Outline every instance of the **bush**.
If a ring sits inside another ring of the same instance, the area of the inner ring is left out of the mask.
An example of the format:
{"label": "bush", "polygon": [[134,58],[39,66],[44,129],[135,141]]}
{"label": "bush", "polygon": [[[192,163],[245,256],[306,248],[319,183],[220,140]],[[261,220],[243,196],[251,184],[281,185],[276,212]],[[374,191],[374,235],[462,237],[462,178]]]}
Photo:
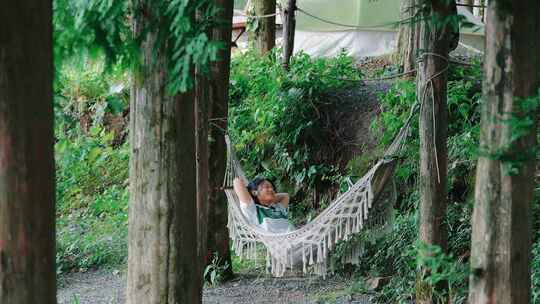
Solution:
{"label": "bush", "polygon": [[262,57],[250,52],[235,58],[232,63],[230,96],[229,131],[241,160],[246,166],[248,176],[261,175],[274,179],[280,188],[292,194],[295,202],[291,210],[293,215],[303,217],[307,211],[306,204],[299,204],[308,194],[318,190],[320,192],[337,182],[340,174],[329,150],[334,144],[327,139],[332,138],[323,132],[329,129],[326,125],[330,116],[329,112],[339,107],[339,100],[329,100],[325,94],[352,84],[342,79],[360,79],[361,75],[355,66],[353,59],[342,54],[335,58],[327,59],[314,59],[305,54],[293,56],[289,72],[283,70],[277,51]]}
{"label": "bush", "polygon": [[[481,67],[477,64],[471,67],[451,66],[448,87],[448,109],[449,125],[448,140],[449,162],[449,203],[445,222],[448,233],[448,256],[440,252],[431,259],[418,260],[418,251],[424,249],[436,249],[417,245],[418,234],[416,210],[418,205],[417,183],[419,156],[419,139],[416,116],[411,127],[411,132],[407,145],[402,153],[403,161],[398,167],[396,174],[399,192],[394,230],[383,238],[377,239],[367,243],[362,259],[364,265],[357,269],[358,275],[391,276],[390,281],[377,296],[378,303],[408,303],[414,298],[418,285],[416,270],[417,265],[437,265],[437,280],[444,279],[454,282],[450,294],[456,303],[464,303],[468,287],[467,280],[468,258],[470,247],[472,204],[472,195],[474,187],[474,172],[479,133],[479,108],[481,88],[479,84],[481,77]],[[371,127],[375,130],[381,132],[381,145],[387,146],[408,117],[410,108],[416,101],[416,84],[410,81],[398,81],[388,92],[380,96],[383,112]],[[434,277],[425,277],[422,281],[434,280]]]}
{"label": "bush", "polygon": [[56,105],[55,109],[56,119],[55,133],[57,232],[57,266],[58,272],[91,268],[103,265],[114,266],[125,262],[127,255],[127,222],[129,146],[126,142],[118,141],[114,130],[105,124],[103,117],[107,115],[116,115],[121,117],[127,106],[127,97],[124,91],[110,91],[118,76],[104,73],[100,65],[86,62],[82,67],[68,67],[62,74],[57,85]]}

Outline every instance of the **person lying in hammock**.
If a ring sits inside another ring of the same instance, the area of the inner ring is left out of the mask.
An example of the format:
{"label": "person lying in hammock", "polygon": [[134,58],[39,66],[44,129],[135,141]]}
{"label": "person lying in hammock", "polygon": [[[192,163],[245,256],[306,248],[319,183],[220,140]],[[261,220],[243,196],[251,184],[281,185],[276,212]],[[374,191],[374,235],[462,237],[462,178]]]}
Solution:
{"label": "person lying in hammock", "polygon": [[294,226],[289,222],[288,217],[289,193],[276,193],[274,183],[265,178],[257,177],[246,186],[244,182],[239,178],[235,178],[233,182],[234,189],[239,199],[242,212],[251,223],[260,227],[267,231],[275,233],[282,233],[294,230]]}

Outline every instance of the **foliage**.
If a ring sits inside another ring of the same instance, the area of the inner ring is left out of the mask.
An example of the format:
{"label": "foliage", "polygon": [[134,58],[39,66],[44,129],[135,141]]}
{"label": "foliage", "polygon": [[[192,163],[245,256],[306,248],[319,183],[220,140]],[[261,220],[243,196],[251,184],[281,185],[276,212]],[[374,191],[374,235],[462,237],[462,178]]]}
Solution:
{"label": "foliage", "polygon": [[531,274],[532,304],[540,304],[540,188],[537,183],[533,205],[533,238],[531,266]]}
{"label": "foliage", "polygon": [[116,149],[106,145],[108,141],[108,136],[102,132],[94,136],[86,137],[80,137],[74,141],[63,138],[56,144],[57,170],[57,267],[60,272],[72,269],[85,269],[102,265],[118,265],[125,261],[127,254],[127,208],[128,196],[127,185],[128,149],[126,145]]}
{"label": "foliage", "polygon": [[129,99],[129,90],[130,84],[128,75],[119,65],[106,70],[102,59],[98,59],[94,60],[87,57],[81,57],[76,60],[72,60],[60,71],[55,89],[55,111],[57,124],[61,125],[67,129],[73,129],[77,124],[81,124],[81,120],[88,119],[89,124],[86,128],[92,125],[99,127],[104,124],[104,120],[107,115],[121,115],[128,111]]}
{"label": "foliage", "polygon": [[[477,153],[480,114],[481,72],[480,65],[476,63],[470,67],[452,65],[449,72],[448,97],[448,119],[449,123],[448,140],[449,162],[449,203],[445,224],[449,233],[448,247],[451,254],[445,255],[440,254],[428,255],[423,259],[417,261],[415,253],[421,248],[415,245],[418,239],[416,210],[418,203],[417,181],[419,154],[418,128],[413,119],[410,137],[403,152],[403,162],[398,166],[397,177],[399,195],[394,230],[383,238],[367,241],[362,259],[364,265],[356,269],[359,274],[374,276],[391,276],[390,281],[376,297],[378,303],[408,303],[415,297],[417,284],[416,267],[420,264],[440,265],[438,271],[423,279],[432,282],[443,278],[454,283],[451,295],[458,303],[465,299],[467,290],[466,279],[470,243],[472,206],[471,199],[473,184],[474,167]],[[408,110],[416,102],[416,87],[413,82],[401,81],[396,83],[388,92],[380,96],[383,111],[371,127],[381,132],[381,145],[388,145],[392,137],[403,124],[409,114]]]}
{"label": "foliage", "polygon": [[[463,293],[467,286],[468,272],[467,265],[460,263],[454,258],[452,254],[446,255],[439,246],[429,245],[421,242],[417,242],[413,250],[407,253],[412,260],[414,258],[413,269],[424,268],[424,272],[417,278],[416,285],[416,295],[417,299],[421,297],[420,293],[432,295],[437,303],[445,303],[445,298],[452,303],[466,303],[466,295]],[[434,287],[441,284],[445,284],[445,289],[439,290]]]}
{"label": "foliage", "polygon": [[300,54],[292,57],[290,71],[286,71],[282,68],[277,50],[262,58],[251,52],[233,59],[232,66],[230,96],[229,131],[241,160],[248,165],[248,176],[261,175],[276,179],[279,188],[296,195],[295,201],[298,202],[302,196],[313,190],[337,181],[339,175],[336,167],[329,161],[324,149],[332,144],[324,140],[329,137],[324,134],[327,112],[339,105],[324,97],[326,92],[346,87],[349,83],[340,79],[359,79],[361,75],[354,65],[353,59],[342,54],[335,58],[327,59],[314,59],[305,54]]}
{"label": "foliage", "polygon": [[[103,74],[102,66],[88,63],[63,72],[58,86],[55,102],[56,125],[55,130],[56,135],[55,154],[56,159],[57,233],[57,271],[83,270],[102,265],[115,266],[125,262],[127,255],[127,234],[128,170],[129,150],[127,142],[115,142],[116,137],[103,118],[107,115],[122,116],[127,106],[127,93],[123,90],[110,91],[111,86],[120,86],[123,74]],[[81,123],[88,120],[88,125]]]}
{"label": "foliage", "polygon": [[[122,1],[100,0],[93,1],[75,0],[54,0],[54,40],[56,66],[61,68],[66,60],[83,55],[104,55],[110,65],[119,64],[126,68],[140,67],[142,63],[139,54],[139,49],[149,33],[154,32],[157,36],[155,49],[164,51],[168,61],[169,93],[174,94],[191,89],[194,80],[191,75],[192,67],[197,66],[203,71],[207,71],[209,62],[216,59],[217,52],[222,45],[210,39],[206,33],[220,22],[215,17],[220,10],[211,0],[174,0],[165,2],[139,1]],[[138,18],[147,21],[144,28],[136,27],[137,31],[133,33],[131,21]],[[158,52],[152,54],[156,60]]]}
{"label": "foliage", "polygon": [[133,57],[134,48],[131,30],[128,20],[130,13],[130,1],[121,1],[99,0],[94,1],[74,0],[54,0],[53,5],[54,49],[56,66],[61,67],[63,62],[75,56],[105,54],[110,63],[117,63],[123,60],[129,62]]}
{"label": "foliage", "polygon": [[211,261],[206,267],[203,275],[206,281],[211,285],[216,285],[222,282],[224,272],[231,266],[227,263],[222,263],[220,260],[219,253],[215,252]]}

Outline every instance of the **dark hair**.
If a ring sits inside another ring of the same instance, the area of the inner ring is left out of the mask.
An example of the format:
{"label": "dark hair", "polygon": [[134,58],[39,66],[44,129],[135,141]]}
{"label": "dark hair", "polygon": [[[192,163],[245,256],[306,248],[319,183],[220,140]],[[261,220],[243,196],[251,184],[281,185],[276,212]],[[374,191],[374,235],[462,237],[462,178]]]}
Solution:
{"label": "dark hair", "polygon": [[264,182],[266,181],[270,183],[274,189],[275,190],[276,189],[275,185],[273,181],[267,178],[263,177],[257,177],[253,179],[247,186],[248,191],[251,196],[256,204],[258,204],[260,203],[258,199],[252,192],[258,190],[258,186]]}

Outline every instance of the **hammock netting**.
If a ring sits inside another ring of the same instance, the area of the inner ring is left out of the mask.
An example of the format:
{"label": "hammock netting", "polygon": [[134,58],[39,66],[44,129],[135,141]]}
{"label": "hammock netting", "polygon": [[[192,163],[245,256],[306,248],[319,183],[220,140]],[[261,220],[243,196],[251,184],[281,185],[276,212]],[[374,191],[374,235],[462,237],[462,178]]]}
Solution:
{"label": "hammock netting", "polygon": [[[373,234],[391,229],[393,205],[396,199],[395,185],[393,181],[393,176],[397,162],[396,155],[401,148],[407,136],[410,122],[410,116],[381,159],[362,177],[349,187],[347,191],[341,194],[325,209],[314,219],[305,225],[287,233],[272,233],[250,223],[241,211],[239,200],[232,187],[234,178],[239,177],[247,183],[247,179],[237,158],[230,140],[226,135],[227,149],[227,164],[224,182],[224,187],[228,202],[228,226],[233,249],[238,256],[249,259],[257,259],[257,244],[263,244],[266,249],[266,266],[273,276],[279,277],[283,276],[286,270],[295,267],[301,267],[305,275],[311,268],[316,275],[326,276],[328,269],[329,254],[335,247],[338,242],[350,240],[354,234],[363,233]],[[350,247],[344,256],[344,262],[358,264],[361,253],[361,244]]]}

